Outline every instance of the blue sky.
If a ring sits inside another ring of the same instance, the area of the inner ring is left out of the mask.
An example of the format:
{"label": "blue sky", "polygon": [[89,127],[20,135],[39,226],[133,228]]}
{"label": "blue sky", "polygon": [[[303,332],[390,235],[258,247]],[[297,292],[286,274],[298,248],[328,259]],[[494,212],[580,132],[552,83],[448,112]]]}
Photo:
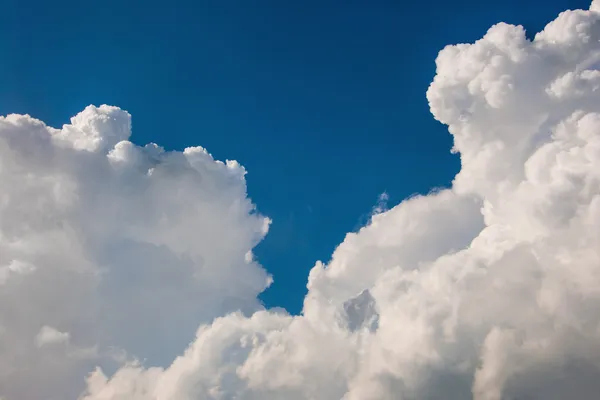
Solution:
{"label": "blue sky", "polygon": [[48,2],[3,1],[4,22],[0,27],[0,50],[3,55],[1,67],[0,113],[27,113],[57,127],[88,105],[105,103],[120,106],[133,114],[133,141],[140,144],[152,141],[174,150],[193,145],[203,145],[218,159],[236,159],[248,169],[249,193],[261,212],[273,218],[272,230],[256,251],[260,261],[275,278],[275,283],[262,297],[267,306],[282,306],[295,313],[300,310],[308,272],[318,258],[326,261],[347,232],[359,228],[383,191],[389,193],[391,206],[410,194],[449,184],[458,167],[458,158],[450,154],[451,140],[444,127],[431,118],[424,94],[434,74],[436,53],[446,44],[475,41],[496,21],[522,24],[533,33],[564,9],[589,7],[589,1],[532,0],[485,2],[479,0],[411,2],[382,0],[316,1],[246,1]]}

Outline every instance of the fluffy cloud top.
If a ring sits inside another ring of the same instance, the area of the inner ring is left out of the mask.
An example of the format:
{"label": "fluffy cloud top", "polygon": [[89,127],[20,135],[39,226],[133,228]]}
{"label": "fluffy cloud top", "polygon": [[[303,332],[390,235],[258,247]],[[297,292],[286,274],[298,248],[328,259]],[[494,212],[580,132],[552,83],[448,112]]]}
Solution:
{"label": "fluffy cloud top", "polygon": [[521,27],[498,23],[479,42],[446,47],[437,58],[437,74],[427,93],[433,116],[448,126],[463,165],[451,188],[408,199],[390,210],[376,213],[367,227],[347,235],[327,266],[318,262],[311,272],[302,316],[260,309],[255,299],[270,279],[248,254],[265,233],[269,221],[255,213],[246,196],[242,168],[236,163],[217,163],[201,148],[167,154],[154,144],[141,148],[129,143],[129,115],[113,107],[88,108],[60,131],[26,116],[10,116],[0,121],[0,347],[0,394],[10,400],[29,398],[77,398],[84,400],[312,399],[373,400],[596,399],[600,384],[600,2],[594,1],[589,10],[564,11],[530,42]]}

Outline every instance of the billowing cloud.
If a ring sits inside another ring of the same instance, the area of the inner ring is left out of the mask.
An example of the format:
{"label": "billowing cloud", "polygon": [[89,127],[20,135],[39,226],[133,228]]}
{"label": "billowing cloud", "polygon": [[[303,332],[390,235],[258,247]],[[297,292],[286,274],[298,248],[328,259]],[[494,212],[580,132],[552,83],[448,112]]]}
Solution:
{"label": "billowing cloud", "polygon": [[151,363],[167,363],[192,340],[199,324],[236,310],[251,313],[261,308],[256,296],[269,284],[270,279],[264,270],[252,260],[251,251],[266,233],[269,220],[257,214],[251,202],[247,199],[243,168],[235,162],[218,163],[202,148],[189,148],[182,152],[168,152],[155,145],[139,147],[129,142],[131,116],[117,108],[89,106],[61,129],[53,129],[28,116],[11,115],[0,119],[0,355],[0,395],[8,399],[74,399],[85,387],[85,377],[96,365],[113,372],[124,360],[139,359]]}
{"label": "billowing cloud", "polygon": [[[196,400],[200,399],[381,400],[595,399],[600,388],[600,34],[600,2],[594,1],[589,10],[566,11],[529,41],[521,27],[498,23],[478,42],[447,47],[437,56],[437,74],[426,95],[435,118],[448,126],[463,165],[451,188],[408,199],[389,210],[376,212],[368,226],[347,236],[327,265],[318,262],[308,276],[308,292],[301,317],[260,309],[253,298],[270,280],[247,254],[265,232],[268,221],[255,214],[245,195],[242,169],[236,163],[217,164],[201,148],[166,154],[154,146],[140,148],[128,143],[129,119],[126,113],[109,107],[89,108],[60,132],[27,117],[10,116],[0,124],[1,230],[0,345],[13,361],[0,360],[0,387],[8,399],[43,393],[45,399],[79,387],[74,371],[90,371],[81,400]],[[184,333],[192,324],[201,325],[186,349]],[[55,364],[62,367],[43,379],[34,379]],[[47,346],[35,346],[41,334]]]}

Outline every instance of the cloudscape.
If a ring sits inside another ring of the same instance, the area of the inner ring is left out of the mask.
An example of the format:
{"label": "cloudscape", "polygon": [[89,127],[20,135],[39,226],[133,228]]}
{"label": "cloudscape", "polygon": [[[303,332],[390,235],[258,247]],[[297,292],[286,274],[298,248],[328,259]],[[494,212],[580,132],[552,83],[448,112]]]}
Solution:
{"label": "cloudscape", "polygon": [[0,392],[2,400],[63,399],[96,400],[337,400],[413,400],[595,399],[600,386],[600,0],[594,0],[589,9],[565,11],[529,40],[523,27],[499,22],[475,43],[446,46],[436,57],[436,74],[426,94],[432,117],[447,126],[462,165],[450,187],[407,199],[392,208],[378,207],[365,227],[347,235],[326,264],[317,260],[306,279],[308,290],[300,316],[263,306],[257,297],[277,279],[262,267],[252,251],[268,233],[271,222],[248,197],[244,167],[235,161],[217,161],[204,147],[189,147],[182,151],[166,151],[158,144],[137,145],[130,141],[132,117],[118,106],[88,106],[59,129],[27,115],[8,115],[0,119]]}

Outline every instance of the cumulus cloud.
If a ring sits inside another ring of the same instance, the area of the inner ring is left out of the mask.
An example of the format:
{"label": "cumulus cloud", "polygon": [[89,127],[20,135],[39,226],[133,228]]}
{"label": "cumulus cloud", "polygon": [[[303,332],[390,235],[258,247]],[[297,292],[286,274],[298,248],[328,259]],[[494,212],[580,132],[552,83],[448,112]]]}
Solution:
{"label": "cumulus cloud", "polygon": [[[436,76],[427,93],[432,115],[450,129],[462,166],[451,188],[408,199],[389,210],[377,210],[368,225],[344,239],[327,265],[318,262],[310,272],[302,316],[291,316],[277,310],[261,310],[254,299],[270,280],[248,254],[265,232],[269,221],[255,214],[245,195],[242,168],[235,163],[219,164],[200,148],[170,154],[153,145],[140,148],[128,142],[129,116],[111,107],[89,108],[65,128],[56,131],[28,117],[10,116],[0,124],[0,174],[2,185],[0,254],[5,270],[0,288],[0,347],[13,361],[0,360],[0,394],[9,399],[50,397],[80,388],[74,372],[89,371],[81,400],[313,399],[372,400],[446,399],[467,400],[596,398],[600,387],[600,116],[600,2],[594,1],[589,10],[564,11],[530,42],[521,27],[499,23],[476,43],[448,46],[438,55]],[[98,346],[98,358],[74,361],[35,347],[32,341],[46,325],[54,341],[68,331],[68,346]],[[194,324],[200,325],[188,347],[179,328]],[[36,380],[53,362],[62,367],[51,371],[53,379]],[[10,269],[15,262],[32,267]]]}
{"label": "cumulus cloud", "polygon": [[0,395],[8,399],[75,399],[85,387],[85,376],[97,366],[112,372],[124,362],[137,359],[152,363],[167,363],[192,340],[199,324],[236,310],[249,314],[261,308],[256,296],[271,282],[266,272],[248,256],[267,231],[269,220],[259,215],[246,195],[244,169],[235,162],[216,162],[203,148],[189,148],[181,152],[170,152],[152,144],[140,148],[128,141],[131,130],[130,116],[119,108],[90,106],[58,130],[28,116],[10,115],[0,119],[0,354]]}

